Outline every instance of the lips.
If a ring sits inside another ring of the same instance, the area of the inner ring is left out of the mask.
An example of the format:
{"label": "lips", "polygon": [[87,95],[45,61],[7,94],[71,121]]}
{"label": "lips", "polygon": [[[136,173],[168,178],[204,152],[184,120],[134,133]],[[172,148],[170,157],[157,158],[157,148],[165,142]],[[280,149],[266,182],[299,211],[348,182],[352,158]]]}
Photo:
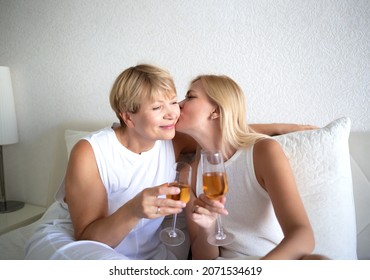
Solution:
{"label": "lips", "polygon": [[175,129],[175,125],[173,124],[165,126],[161,126],[162,129],[170,130]]}

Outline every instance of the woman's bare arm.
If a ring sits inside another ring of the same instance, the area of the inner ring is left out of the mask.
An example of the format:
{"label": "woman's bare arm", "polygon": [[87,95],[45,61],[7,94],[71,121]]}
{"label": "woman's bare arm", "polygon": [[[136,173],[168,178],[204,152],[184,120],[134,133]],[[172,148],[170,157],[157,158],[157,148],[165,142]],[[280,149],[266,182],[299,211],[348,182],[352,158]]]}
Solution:
{"label": "woman's bare arm", "polygon": [[[93,240],[102,242],[112,247],[116,247],[136,225],[140,219],[145,218],[151,219],[170,214],[179,213],[185,205],[179,205],[183,202],[168,199],[158,198],[159,195],[173,194],[178,193],[179,189],[163,185],[154,187],[149,186],[123,205],[115,212],[108,216],[108,202],[106,190],[101,180],[92,148],[89,142],[85,140],[80,140],[72,150],[68,166],[65,180],[66,198],[74,229],[76,240]],[[157,213],[158,206],[161,206],[161,213]]]}
{"label": "woman's bare arm", "polygon": [[248,125],[251,127],[253,131],[271,136],[284,134],[292,132],[299,131],[318,129],[318,127],[311,125],[292,124],[288,123],[273,123],[269,124],[252,124]]}
{"label": "woman's bare arm", "polygon": [[290,165],[279,143],[271,139],[266,139],[255,144],[254,149],[254,162],[256,177],[260,184],[265,188],[271,199],[277,219],[282,229],[284,236],[283,240],[271,251],[262,259],[300,259],[306,255],[311,254],[314,248],[314,235],[306,212],[302,201],[300,197]]}

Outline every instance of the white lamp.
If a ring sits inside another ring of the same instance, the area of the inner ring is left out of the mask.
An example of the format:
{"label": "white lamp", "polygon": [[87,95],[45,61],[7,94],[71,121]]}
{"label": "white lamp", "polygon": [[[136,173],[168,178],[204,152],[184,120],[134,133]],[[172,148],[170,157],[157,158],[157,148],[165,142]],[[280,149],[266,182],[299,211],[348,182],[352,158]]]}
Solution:
{"label": "white lamp", "polygon": [[18,142],[18,135],[17,126],[13,93],[12,85],[10,73],[10,69],[4,66],[0,66],[0,188],[2,201],[1,199],[0,204],[0,214],[3,213],[12,212],[22,208],[24,206],[24,202],[14,201],[7,201],[5,191],[5,181],[3,159],[2,146],[5,145],[13,144]]}

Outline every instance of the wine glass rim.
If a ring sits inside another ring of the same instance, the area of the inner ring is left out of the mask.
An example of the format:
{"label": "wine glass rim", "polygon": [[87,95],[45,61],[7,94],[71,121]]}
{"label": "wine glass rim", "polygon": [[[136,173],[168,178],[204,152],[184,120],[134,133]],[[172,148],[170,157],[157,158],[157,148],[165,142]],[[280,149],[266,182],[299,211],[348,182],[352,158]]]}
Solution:
{"label": "wine glass rim", "polygon": [[209,150],[203,149],[202,148],[201,153],[208,153],[217,154],[221,154],[221,150]]}
{"label": "wine glass rim", "polygon": [[[173,168],[175,171],[190,172],[192,171],[192,168],[190,164],[186,162],[182,161],[178,162],[175,162],[173,166]],[[185,168],[186,168],[186,170],[182,170]]]}

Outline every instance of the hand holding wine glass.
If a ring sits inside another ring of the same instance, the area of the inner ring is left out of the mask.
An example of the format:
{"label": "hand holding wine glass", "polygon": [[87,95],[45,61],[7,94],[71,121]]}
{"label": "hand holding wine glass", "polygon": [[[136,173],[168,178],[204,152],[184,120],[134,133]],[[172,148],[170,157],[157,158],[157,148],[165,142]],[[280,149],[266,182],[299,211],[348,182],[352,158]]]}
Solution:
{"label": "hand holding wine glass", "polygon": [[[206,196],[210,199],[216,200],[227,193],[228,189],[228,183],[222,153],[219,151],[213,152],[202,150],[201,155],[202,178],[203,180],[203,191]],[[217,232],[214,234],[208,237],[207,241],[211,244],[216,246],[220,246],[229,244],[233,242],[234,238],[233,234],[225,232],[222,225],[221,216],[217,213]]]}
{"label": "hand holding wine glass", "polygon": [[[191,166],[184,162],[175,163],[172,174],[174,181],[168,184],[170,186],[174,186],[180,188],[180,193],[173,195],[167,195],[167,199],[180,200],[186,203],[190,200],[190,193],[191,171]],[[160,237],[161,241],[167,245],[172,246],[177,246],[182,244],[185,240],[185,235],[180,229],[176,228],[177,214],[173,214],[173,223],[172,227],[168,227],[164,229],[160,232]]]}

